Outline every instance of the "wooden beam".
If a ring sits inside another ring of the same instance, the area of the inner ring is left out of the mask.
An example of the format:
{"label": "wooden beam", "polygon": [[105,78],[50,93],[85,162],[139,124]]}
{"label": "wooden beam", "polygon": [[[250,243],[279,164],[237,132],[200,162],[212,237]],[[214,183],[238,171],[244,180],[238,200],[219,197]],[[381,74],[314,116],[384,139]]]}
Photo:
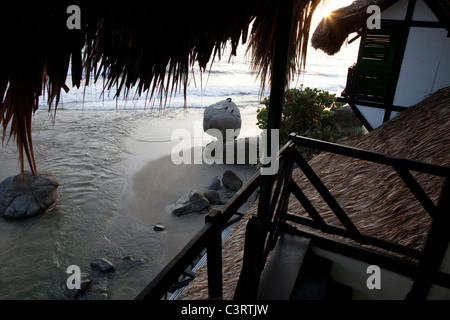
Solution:
{"label": "wooden beam", "polygon": [[296,136],[294,140],[296,145],[318,150],[324,151],[345,156],[382,164],[400,167],[409,170],[431,174],[438,176],[445,177],[450,176],[450,167],[446,167],[423,162],[406,159],[369,151],[357,148],[340,145],[338,144],[300,136]]}
{"label": "wooden beam", "polygon": [[394,165],[394,168],[406,185],[411,191],[424,208],[427,211],[431,218],[437,218],[438,214],[438,210],[433,202],[426,193],[421,187],[417,181],[408,170]]}
{"label": "wooden beam", "polygon": [[411,277],[416,273],[418,265],[411,261],[386,253],[360,246],[361,245],[349,243],[314,231],[306,231],[292,228],[288,230],[302,237],[309,237],[311,240],[311,247],[316,247],[361,261],[370,264],[375,264],[382,268],[410,277]]}
{"label": "wooden beam", "polygon": [[335,235],[347,238],[355,241],[362,245],[369,245],[383,249],[391,252],[400,254],[417,260],[422,257],[422,253],[418,250],[404,246],[400,245],[400,244],[385,240],[368,235],[362,234],[355,238],[345,229],[337,226],[329,225],[322,226],[317,224],[315,221],[305,218],[299,216],[294,214],[287,214],[287,220],[298,224],[317,229],[327,234],[331,235]]}
{"label": "wooden beam", "polygon": [[323,219],[309,200],[306,196],[298,186],[293,180],[291,180],[290,185],[291,191],[312,219],[314,222],[317,228],[322,230],[326,228],[328,226],[327,225]]}

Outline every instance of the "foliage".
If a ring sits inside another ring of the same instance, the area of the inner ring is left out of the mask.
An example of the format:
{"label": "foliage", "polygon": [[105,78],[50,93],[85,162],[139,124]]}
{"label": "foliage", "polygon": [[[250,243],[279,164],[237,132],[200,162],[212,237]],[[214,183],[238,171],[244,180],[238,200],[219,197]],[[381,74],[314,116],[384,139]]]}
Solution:
{"label": "foliage", "polygon": [[[343,136],[336,132],[332,108],[340,108],[343,104],[336,101],[335,94],[331,94],[327,91],[320,90],[316,88],[312,89],[308,87],[302,88],[298,89],[290,89],[285,92],[280,129],[280,146],[287,142],[289,134],[293,132],[299,135],[326,141],[334,142]],[[267,97],[260,103],[266,106],[257,110],[258,127],[262,129],[267,129],[267,124],[269,100]],[[307,160],[313,156],[313,150],[299,149]]]}

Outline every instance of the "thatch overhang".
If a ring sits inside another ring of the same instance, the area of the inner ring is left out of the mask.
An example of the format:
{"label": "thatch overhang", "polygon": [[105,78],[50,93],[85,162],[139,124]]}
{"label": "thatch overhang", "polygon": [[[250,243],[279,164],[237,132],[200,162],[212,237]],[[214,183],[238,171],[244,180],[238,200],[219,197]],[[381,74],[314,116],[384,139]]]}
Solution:
{"label": "thatch overhang", "polygon": [[322,19],[316,28],[311,38],[311,44],[316,49],[320,49],[329,55],[333,55],[340,51],[340,49],[350,34],[358,31],[365,27],[367,19],[371,14],[366,12],[369,5],[378,5],[382,11],[397,2],[399,0],[358,0],[349,5],[350,6],[343,7],[332,12],[326,17]]}
{"label": "thatch overhang", "polygon": [[[371,5],[378,5],[382,12],[400,0],[357,0],[350,5],[336,10],[332,12],[326,17],[322,19],[316,28],[311,38],[311,44],[316,49],[320,49],[329,55],[333,55],[340,51],[340,49],[350,34],[361,30],[366,27],[366,21],[373,13],[366,10]],[[442,25],[450,31],[450,0],[425,0],[425,2],[438,19]]]}
{"label": "thatch overhang", "polygon": [[[83,76],[87,85],[102,78],[105,90],[116,90],[116,95],[127,94],[130,88],[134,87],[139,95],[146,94],[150,99],[159,97],[162,106],[166,97],[175,92],[185,91],[194,69],[198,66],[203,73],[211,62],[220,57],[227,45],[231,44],[232,54],[236,53],[237,46],[248,41],[254,69],[259,75],[263,84],[269,82],[276,38],[274,34],[277,24],[278,10],[281,0],[209,0],[163,1],[156,4],[150,1],[117,1],[46,1],[27,4],[14,3],[3,6],[0,26],[2,55],[0,73],[0,122],[3,127],[3,142],[13,137],[17,141],[22,173],[24,169],[23,161],[27,157],[32,173],[36,172],[31,133],[32,116],[39,107],[39,98],[46,90],[48,97],[49,111],[56,111],[62,89],[69,90],[66,80],[70,69],[73,86],[80,87]],[[291,71],[302,66],[305,58],[312,12],[322,0],[295,0],[295,9],[292,38],[291,61]],[[71,4],[80,7],[81,29],[68,29],[66,22],[73,12],[67,10]]]}

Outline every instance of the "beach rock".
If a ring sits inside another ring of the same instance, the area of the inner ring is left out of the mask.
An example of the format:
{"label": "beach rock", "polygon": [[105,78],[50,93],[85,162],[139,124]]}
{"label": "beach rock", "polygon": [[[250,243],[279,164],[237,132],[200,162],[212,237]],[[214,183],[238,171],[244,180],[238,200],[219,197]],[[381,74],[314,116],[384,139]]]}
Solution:
{"label": "beach rock", "polygon": [[202,193],[197,190],[193,190],[187,194],[183,196],[174,204],[167,206],[166,210],[179,216],[190,213],[198,212],[208,207],[210,203],[203,193]]}
{"label": "beach rock", "polygon": [[23,180],[22,182],[20,174],[6,179],[0,183],[0,215],[7,219],[16,220],[38,215],[46,212],[50,206],[52,206],[56,200],[59,183],[55,176],[52,173],[43,171],[38,173],[35,178],[31,172],[25,171]]}
{"label": "beach rock", "polygon": [[226,170],[223,175],[222,180],[223,185],[229,189],[234,191],[238,191],[243,185],[243,183],[241,179],[232,171],[230,170]]}
{"label": "beach rock", "polygon": [[[203,123],[203,130],[213,136],[224,142],[226,141],[226,129],[234,129],[234,134],[233,139],[235,139],[239,134],[241,127],[242,122],[240,112],[236,104],[230,100],[232,99],[228,97],[228,99],[221,101],[207,107],[204,112]],[[221,132],[221,136],[212,132],[208,132],[206,131],[210,129],[216,129]]]}
{"label": "beach rock", "polygon": [[[253,138],[249,138],[247,137],[242,139],[237,139],[232,142],[226,142],[223,146],[223,164],[258,164],[259,144],[259,137]],[[227,154],[228,150],[233,150],[233,157],[230,156],[227,161]]]}
{"label": "beach rock", "polygon": [[113,272],[115,271],[115,267],[113,263],[104,258],[98,258],[91,262],[91,268],[103,272]]}
{"label": "beach rock", "polygon": [[211,205],[212,204],[221,204],[221,197],[218,191],[214,190],[207,190],[204,194],[206,198],[207,198]]}
{"label": "beach rock", "polygon": [[209,183],[207,184],[205,188],[205,192],[209,190],[214,190],[216,191],[220,189],[221,183],[220,178],[219,180],[218,176],[215,176],[215,177],[211,179]]}
{"label": "beach rock", "polygon": [[236,193],[236,191],[231,190],[225,187],[223,188],[222,188],[218,191],[220,195],[221,200],[221,204],[226,204]]}
{"label": "beach rock", "polygon": [[89,273],[84,273],[83,271],[80,275],[80,289],[77,289],[76,295],[80,295],[84,293],[87,290],[91,283],[91,278]]}
{"label": "beach rock", "polygon": [[156,224],[154,227],[154,231],[163,231],[165,230],[165,226],[161,224]]}
{"label": "beach rock", "polygon": [[334,118],[336,126],[336,131],[343,133],[348,133],[352,132],[357,128],[363,126],[363,125],[350,106],[347,104],[342,107],[334,111]]}

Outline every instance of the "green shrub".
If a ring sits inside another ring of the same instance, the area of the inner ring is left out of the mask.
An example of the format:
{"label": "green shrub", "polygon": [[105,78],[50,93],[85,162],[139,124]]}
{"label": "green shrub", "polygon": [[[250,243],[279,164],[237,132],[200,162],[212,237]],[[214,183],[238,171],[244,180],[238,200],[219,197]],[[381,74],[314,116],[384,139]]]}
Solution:
{"label": "green shrub", "polygon": [[[331,108],[339,108],[344,104],[336,102],[336,98],[335,94],[331,94],[327,91],[307,87],[298,89],[290,89],[285,92],[280,129],[280,146],[284,145],[287,141],[290,133],[294,132],[299,135],[321,140],[326,141],[334,142],[342,137],[335,131],[335,122]],[[266,106],[257,110],[257,123],[260,129],[267,129],[267,123],[269,100],[267,97],[260,103]],[[313,150],[303,149],[299,149],[302,154],[308,161],[314,154]]]}

